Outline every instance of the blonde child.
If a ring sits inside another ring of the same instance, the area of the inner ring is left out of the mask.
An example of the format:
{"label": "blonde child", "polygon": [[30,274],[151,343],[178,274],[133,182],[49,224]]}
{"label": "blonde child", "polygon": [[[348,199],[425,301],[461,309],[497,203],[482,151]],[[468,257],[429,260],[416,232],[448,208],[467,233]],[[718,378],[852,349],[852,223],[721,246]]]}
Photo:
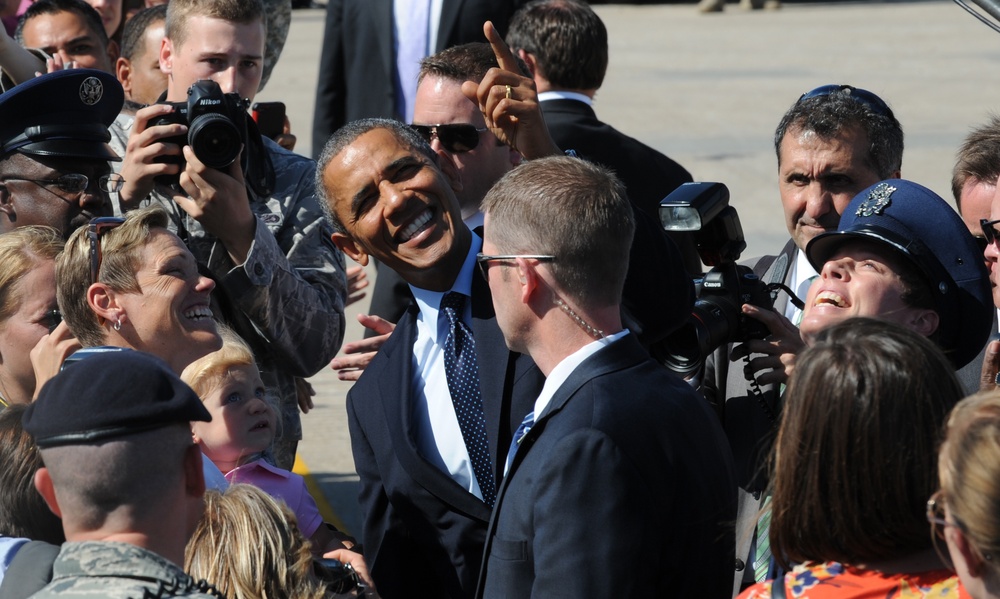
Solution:
{"label": "blonde child", "polygon": [[181,378],[197,393],[212,416],[211,422],[197,422],[192,425],[194,439],[204,453],[221,471],[230,483],[248,483],[258,487],[273,497],[284,501],[295,514],[300,532],[312,542],[313,552],[318,554],[351,545],[343,535],[325,523],[301,476],[275,466],[264,460],[264,453],[270,448],[276,433],[276,416],[250,349],[242,339],[230,330],[220,327],[223,344],[222,348],[197,360],[184,369]]}

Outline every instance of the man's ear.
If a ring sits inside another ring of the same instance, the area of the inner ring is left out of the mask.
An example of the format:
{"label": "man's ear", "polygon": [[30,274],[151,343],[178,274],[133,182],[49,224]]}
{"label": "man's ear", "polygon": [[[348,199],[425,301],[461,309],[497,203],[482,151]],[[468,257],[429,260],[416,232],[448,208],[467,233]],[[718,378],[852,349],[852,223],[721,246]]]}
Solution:
{"label": "man's ear", "polygon": [[115,65],[118,58],[120,54],[120,50],[119,46],[117,42],[113,40],[109,40],[106,52],[109,59],[109,65]]}
{"label": "man's ear", "polygon": [[338,232],[333,232],[331,236],[332,241],[337,248],[341,250],[344,254],[362,266],[367,266],[368,262],[368,254],[354,240],[342,233]]}
{"label": "man's ear", "polygon": [[517,49],[517,56],[523,60],[527,67],[531,77],[535,78],[537,70],[537,62],[534,56],[523,49]]}
{"label": "man's ear", "polygon": [[8,220],[12,223],[16,223],[16,210],[14,205],[12,196],[6,184],[0,183],[0,212],[6,215]]}
{"label": "man's ear", "polygon": [[130,97],[132,88],[131,87],[131,66],[129,60],[123,57],[118,57],[115,66],[115,73],[118,80],[122,86],[125,93],[126,97]]}
{"label": "man's ear", "polygon": [[42,467],[34,474],[34,485],[36,489],[43,498],[51,511],[57,516],[63,518],[59,507],[51,477],[46,467]]}
{"label": "man's ear", "polygon": [[940,318],[937,312],[929,309],[925,309],[918,312],[911,317],[909,324],[910,328],[922,336],[927,337],[931,335],[938,329]]}
{"label": "man's ear", "polygon": [[532,299],[539,287],[540,283],[539,277],[535,269],[528,265],[524,259],[519,258],[515,260],[517,266],[515,270],[521,285],[521,290],[520,301],[527,305],[531,303]]}
{"label": "man's ear", "polygon": [[173,46],[171,40],[165,37],[164,38],[161,43],[159,58],[160,70],[165,74],[169,76],[172,75],[172,60],[174,52]]}

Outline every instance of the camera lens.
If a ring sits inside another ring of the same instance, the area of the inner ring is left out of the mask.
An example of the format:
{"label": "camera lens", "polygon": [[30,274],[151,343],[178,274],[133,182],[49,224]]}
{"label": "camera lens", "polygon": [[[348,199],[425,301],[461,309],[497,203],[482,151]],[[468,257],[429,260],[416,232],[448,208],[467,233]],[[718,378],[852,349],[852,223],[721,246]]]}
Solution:
{"label": "camera lens", "polygon": [[188,142],[198,159],[211,168],[224,169],[233,163],[239,155],[242,143],[240,132],[232,121],[225,115],[218,113],[208,113],[197,117],[191,123],[188,136]]}

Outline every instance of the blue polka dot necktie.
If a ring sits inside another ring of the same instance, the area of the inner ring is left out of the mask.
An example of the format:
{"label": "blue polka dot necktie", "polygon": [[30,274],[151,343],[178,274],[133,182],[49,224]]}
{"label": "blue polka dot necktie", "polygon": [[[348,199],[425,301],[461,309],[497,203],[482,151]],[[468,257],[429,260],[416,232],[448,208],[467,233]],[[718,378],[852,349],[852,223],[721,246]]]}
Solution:
{"label": "blue polka dot necktie", "polygon": [[448,292],[441,301],[440,313],[448,319],[449,330],[444,346],[445,370],[447,382],[465,445],[469,454],[474,473],[485,503],[492,507],[494,503],[496,490],[489,452],[485,419],[480,388],[474,338],[470,329],[463,321],[462,317],[466,296],[455,292]]}

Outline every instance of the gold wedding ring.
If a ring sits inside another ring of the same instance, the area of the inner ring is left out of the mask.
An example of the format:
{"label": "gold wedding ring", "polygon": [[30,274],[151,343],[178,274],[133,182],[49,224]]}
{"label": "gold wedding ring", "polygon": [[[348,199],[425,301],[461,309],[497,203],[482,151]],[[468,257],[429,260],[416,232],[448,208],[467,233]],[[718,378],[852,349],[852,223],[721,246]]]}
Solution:
{"label": "gold wedding ring", "polygon": [[505,98],[509,100],[512,96],[512,88],[509,84],[505,86],[506,89]]}

